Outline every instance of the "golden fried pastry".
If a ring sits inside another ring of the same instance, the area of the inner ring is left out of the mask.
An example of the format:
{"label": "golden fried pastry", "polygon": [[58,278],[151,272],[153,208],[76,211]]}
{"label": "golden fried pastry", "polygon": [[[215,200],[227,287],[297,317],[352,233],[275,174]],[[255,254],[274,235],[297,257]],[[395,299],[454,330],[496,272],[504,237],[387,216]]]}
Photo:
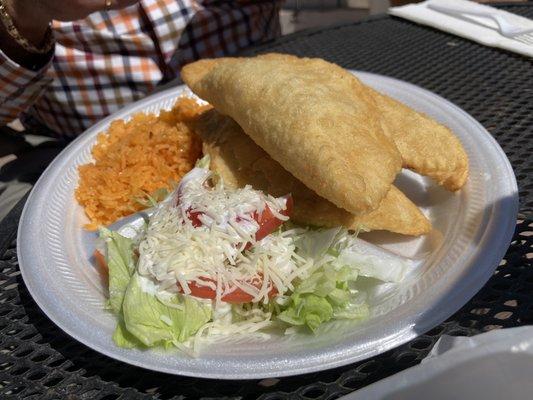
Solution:
{"label": "golden fried pastry", "polygon": [[[460,141],[448,128],[429,117],[365,85],[378,107],[384,133],[395,143],[401,155],[404,167],[434,179],[439,184],[452,191],[458,190],[465,184],[468,174],[468,158]],[[298,57],[275,53],[268,53],[257,57],[273,60],[285,60],[288,56],[298,60]]]}
{"label": "golden fried pastry", "polygon": [[241,187],[247,184],[278,197],[292,192],[295,204],[292,219],[296,222],[318,226],[333,227],[341,225],[353,230],[384,230],[411,235],[418,235],[426,233],[431,229],[430,223],[417,207],[393,185],[377,209],[369,213],[357,216],[337,207],[327,200],[319,196],[292,175],[247,136],[235,121],[212,109],[203,113],[193,126],[203,141],[204,153],[211,156],[211,169],[219,173],[228,186]]}
{"label": "golden fried pastry", "polygon": [[449,190],[455,191],[459,189],[465,184],[468,174],[468,159],[465,151],[460,141],[448,128],[429,117],[410,108],[399,102],[368,87],[369,91],[375,99],[381,112],[383,132],[394,141],[402,157],[403,166],[423,175],[433,178],[437,183]]}
{"label": "golden fried pastry", "polygon": [[394,143],[382,131],[379,114],[374,101],[365,87],[351,74],[340,67],[320,59],[312,59],[281,55],[263,57],[232,59],[202,60],[185,66],[181,73],[184,80],[197,95],[210,103],[221,113],[233,118],[249,137],[295,177],[321,196],[351,213],[369,212],[376,209],[387,194],[396,175],[401,170],[401,157]]}

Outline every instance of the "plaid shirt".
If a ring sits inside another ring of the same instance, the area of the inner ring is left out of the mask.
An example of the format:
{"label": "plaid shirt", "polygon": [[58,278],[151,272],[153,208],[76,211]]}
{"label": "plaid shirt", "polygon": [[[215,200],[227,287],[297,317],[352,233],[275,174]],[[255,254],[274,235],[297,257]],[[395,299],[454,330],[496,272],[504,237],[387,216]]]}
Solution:
{"label": "plaid shirt", "polygon": [[142,0],[137,4],[124,9],[94,13],[83,20],[65,23],[55,21],[52,26],[56,40],[55,53],[47,65],[38,71],[32,71],[20,66],[0,52],[0,126],[18,118],[28,127],[45,125],[53,136],[74,137],[102,118],[151,92],[157,85],[177,77],[182,66],[199,58],[214,57],[234,53],[240,49],[279,36],[279,0],[247,1]]}

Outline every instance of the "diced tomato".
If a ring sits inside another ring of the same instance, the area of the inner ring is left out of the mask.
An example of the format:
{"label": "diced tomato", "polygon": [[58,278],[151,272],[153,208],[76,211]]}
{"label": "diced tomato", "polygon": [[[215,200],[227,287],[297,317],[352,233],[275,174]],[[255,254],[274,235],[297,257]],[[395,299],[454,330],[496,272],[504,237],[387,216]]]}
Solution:
{"label": "diced tomato", "polygon": [[[259,241],[274,231],[282,225],[284,221],[280,220],[275,216],[267,205],[261,214],[253,213],[253,219],[259,224],[259,228],[256,233],[256,241]],[[198,227],[202,225],[202,223],[198,217],[203,213],[189,210],[187,214],[194,227]],[[291,195],[288,195],[286,199],[286,208],[280,211],[281,215],[289,216],[292,214],[293,204],[293,199]]]}
{"label": "diced tomato", "polygon": [[[272,212],[268,206],[266,206],[263,212],[258,216],[254,213],[254,219],[259,223],[259,228],[256,234],[256,241],[259,241],[274,231],[282,225],[284,221],[281,220],[274,216]],[[280,213],[285,216],[289,216],[292,214],[293,204],[293,199],[291,195],[288,195],[287,197],[285,210],[281,210]]]}
{"label": "diced tomato", "polygon": [[[193,281],[188,283],[191,295],[197,297],[207,299],[216,299],[216,291],[207,286],[202,286]],[[253,297],[239,288],[235,288],[232,292],[222,297],[222,301],[234,304],[252,302]],[[95,250],[93,254],[101,276],[102,282],[106,287],[108,285],[109,273],[108,267],[104,255],[97,250]],[[250,283],[259,289],[262,283],[259,278],[254,280]],[[271,298],[278,293],[275,287],[271,287],[268,296]],[[206,278],[203,280],[214,282],[213,280]]]}
{"label": "diced tomato", "polygon": [[105,286],[107,286],[109,279],[109,271],[107,263],[103,254],[97,250],[94,250],[93,255],[99,270],[100,275],[102,282]]}
{"label": "diced tomato", "polygon": [[[221,297],[222,301],[235,304],[251,302],[253,300],[253,296],[245,292],[239,288],[235,288],[231,292]],[[192,296],[207,299],[216,299],[216,291],[207,286],[202,286],[193,281],[187,283],[188,285]],[[260,279],[256,279],[248,282],[257,288],[261,288],[262,282]],[[278,293],[275,287],[271,286],[267,296],[271,298]],[[206,277],[205,281],[215,282],[215,281]]]}
{"label": "diced tomato", "polygon": [[192,224],[194,227],[198,227],[202,226],[202,222],[200,221],[199,216],[203,213],[195,211],[190,211],[190,209],[187,213],[188,218],[190,219]]}
{"label": "diced tomato", "polygon": [[[257,242],[267,236],[283,224],[284,221],[277,219],[267,205],[263,211],[259,216],[255,212],[253,218],[259,223],[259,228],[256,234]],[[235,288],[228,294],[222,296],[221,300],[232,304],[251,302],[254,297],[239,288]],[[199,298],[212,299],[216,299],[216,291],[207,286],[198,285],[196,282],[192,281],[188,283],[191,295]],[[93,254],[100,271],[103,280],[107,286],[109,272],[105,257],[96,249]],[[188,210],[187,214],[194,227],[198,227],[202,225],[199,217],[202,213]],[[293,206],[293,200],[290,194],[287,197],[285,210],[280,211],[281,215],[289,216],[292,214]],[[262,279],[256,278],[248,283],[258,288],[262,286]],[[278,293],[276,288],[271,285],[268,295],[271,298]],[[204,278],[205,281],[216,282],[208,278]]]}

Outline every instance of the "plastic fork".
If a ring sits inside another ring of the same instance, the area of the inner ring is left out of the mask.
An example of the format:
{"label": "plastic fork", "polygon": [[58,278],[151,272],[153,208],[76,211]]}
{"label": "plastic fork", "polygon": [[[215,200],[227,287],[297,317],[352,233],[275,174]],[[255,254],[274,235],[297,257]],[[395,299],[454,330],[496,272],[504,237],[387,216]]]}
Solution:
{"label": "plastic fork", "polygon": [[[520,27],[511,21],[509,19],[505,14],[499,13],[499,11],[490,7],[485,6],[474,3],[465,6],[458,4],[444,4],[444,2],[429,2],[427,5],[428,8],[456,17],[463,18],[468,16],[472,16],[488,18],[494,21],[498,27],[497,29],[501,35],[511,39],[516,40],[528,45],[533,46],[533,28],[526,28]],[[468,21],[473,22],[486,27],[490,26],[483,24],[476,20],[467,18]]]}

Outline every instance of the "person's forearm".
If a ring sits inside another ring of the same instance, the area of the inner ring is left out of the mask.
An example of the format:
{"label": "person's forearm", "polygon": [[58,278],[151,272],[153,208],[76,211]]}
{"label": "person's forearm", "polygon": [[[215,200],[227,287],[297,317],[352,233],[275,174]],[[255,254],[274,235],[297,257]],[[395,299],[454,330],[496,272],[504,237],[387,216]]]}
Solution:
{"label": "person's forearm", "polygon": [[[36,47],[42,46],[49,25],[52,20],[65,21],[74,21],[84,18],[93,12],[123,8],[138,3],[139,0],[113,0],[109,1],[97,0],[0,0],[5,4],[9,14],[20,34]],[[0,47],[5,54],[14,61],[23,66],[31,66],[36,62],[47,62],[43,57],[28,51],[9,35],[4,26],[0,26]]]}
{"label": "person's forearm", "polygon": [[[38,9],[37,2],[25,0],[2,0],[5,7],[19,33],[34,46],[38,48],[43,45],[50,22],[50,20],[43,11]],[[49,55],[45,54],[34,53],[27,50],[10,35],[3,23],[0,23],[0,47],[4,54],[20,65],[33,70],[38,69],[46,64],[49,59]]]}

